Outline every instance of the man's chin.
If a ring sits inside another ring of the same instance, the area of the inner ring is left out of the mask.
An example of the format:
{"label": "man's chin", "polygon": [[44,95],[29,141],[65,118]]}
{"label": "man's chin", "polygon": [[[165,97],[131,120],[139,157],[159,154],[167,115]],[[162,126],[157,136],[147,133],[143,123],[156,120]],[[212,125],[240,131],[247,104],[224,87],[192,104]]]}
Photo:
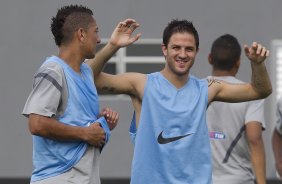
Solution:
{"label": "man's chin", "polygon": [[186,71],[179,71],[175,72],[177,76],[184,76],[189,74],[189,70],[184,70]]}

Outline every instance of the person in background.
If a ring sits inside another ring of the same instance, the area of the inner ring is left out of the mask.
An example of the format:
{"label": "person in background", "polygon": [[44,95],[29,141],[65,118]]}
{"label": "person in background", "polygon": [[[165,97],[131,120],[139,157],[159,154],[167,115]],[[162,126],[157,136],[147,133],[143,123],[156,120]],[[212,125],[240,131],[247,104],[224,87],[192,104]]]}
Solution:
{"label": "person in background", "polygon": [[[255,101],[251,101],[239,103],[212,102],[207,109],[207,123],[210,137],[212,154],[213,175],[213,184],[256,184],[266,184],[266,166],[264,145],[262,136],[262,132],[265,128],[264,109],[264,100],[257,100]],[[208,60],[212,67],[212,76],[209,76],[208,79],[214,79],[240,85],[245,83],[235,77],[240,67],[241,46],[236,38],[229,34],[225,34],[216,39],[212,45]]]}
{"label": "person in background", "polygon": [[281,180],[282,178],[282,98],[280,97],[277,103],[276,118],[276,122],[275,127],[273,131],[272,140],[272,145],[274,156],[277,175]]}

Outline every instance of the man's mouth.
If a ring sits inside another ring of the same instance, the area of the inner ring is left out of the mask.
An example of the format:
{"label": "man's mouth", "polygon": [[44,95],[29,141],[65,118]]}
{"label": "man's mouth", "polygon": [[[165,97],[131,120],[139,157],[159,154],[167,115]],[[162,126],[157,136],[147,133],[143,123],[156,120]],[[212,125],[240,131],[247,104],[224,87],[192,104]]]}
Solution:
{"label": "man's mouth", "polygon": [[188,62],[187,60],[176,60],[176,62],[180,64],[184,64]]}

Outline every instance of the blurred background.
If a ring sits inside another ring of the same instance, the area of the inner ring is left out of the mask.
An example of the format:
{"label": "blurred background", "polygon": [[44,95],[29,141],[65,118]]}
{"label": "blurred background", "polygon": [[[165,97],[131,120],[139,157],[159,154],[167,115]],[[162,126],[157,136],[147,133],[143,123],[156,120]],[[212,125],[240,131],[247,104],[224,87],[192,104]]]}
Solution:
{"label": "blurred background", "polygon": [[[191,73],[198,77],[203,78],[211,74],[211,69],[207,59],[212,42],[219,36],[226,33],[236,36],[241,44],[251,45],[252,41],[257,41],[268,47],[271,51],[271,55],[267,60],[267,66],[273,85],[273,94],[267,98],[265,103],[266,129],[263,134],[267,158],[267,179],[274,184],[276,178],[271,143],[271,135],[274,127],[276,101],[282,91],[282,78],[279,74],[282,62],[282,15],[281,10],[282,0],[193,0],[112,0],[59,0],[11,0],[1,1],[0,12],[0,108],[0,183],[28,183],[32,168],[32,138],[28,130],[27,119],[20,114],[32,86],[33,75],[46,57],[57,54],[57,49],[50,30],[51,17],[56,15],[57,9],[64,5],[75,4],[80,4],[90,7],[94,12],[94,16],[99,27],[102,43],[99,47],[104,45],[118,22],[128,17],[136,19],[142,25],[135,33],[142,32],[142,38],[132,46],[119,50],[104,70],[111,73],[120,73],[128,71],[147,73],[159,70],[165,65],[160,46],[163,30],[169,21],[176,18],[191,20],[197,29],[200,37],[200,49]],[[104,183],[128,183],[130,176],[130,171],[133,148],[129,140],[128,130],[133,110],[129,98],[123,95],[111,96],[101,94],[101,107],[109,106],[121,113],[118,127],[113,131],[111,140],[102,154],[100,172]],[[241,66],[237,77],[249,83],[251,75],[250,63],[242,53]]]}

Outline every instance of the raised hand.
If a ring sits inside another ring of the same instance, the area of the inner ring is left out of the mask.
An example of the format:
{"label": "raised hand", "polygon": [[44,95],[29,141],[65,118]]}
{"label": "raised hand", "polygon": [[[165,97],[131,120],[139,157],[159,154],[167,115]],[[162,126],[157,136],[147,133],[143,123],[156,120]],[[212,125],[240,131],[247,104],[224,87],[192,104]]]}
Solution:
{"label": "raised hand", "polygon": [[127,19],[119,23],[115,29],[112,34],[109,42],[114,46],[123,47],[127,46],[131,44],[140,38],[141,34],[139,33],[134,36],[132,36],[132,34],[135,30],[137,28],[140,26],[134,19]]}
{"label": "raised hand", "polygon": [[251,61],[256,63],[260,63],[264,62],[264,61],[269,55],[269,50],[268,50],[263,46],[262,45],[257,43],[258,42],[253,42],[252,46],[250,47],[249,47],[246,45],[244,45],[244,47],[245,53],[249,60],[251,60]]}
{"label": "raised hand", "polygon": [[110,130],[113,130],[116,126],[118,122],[119,118],[119,114],[115,111],[111,110],[113,109],[107,108],[105,108],[101,111],[100,116],[104,116],[108,124]]}

